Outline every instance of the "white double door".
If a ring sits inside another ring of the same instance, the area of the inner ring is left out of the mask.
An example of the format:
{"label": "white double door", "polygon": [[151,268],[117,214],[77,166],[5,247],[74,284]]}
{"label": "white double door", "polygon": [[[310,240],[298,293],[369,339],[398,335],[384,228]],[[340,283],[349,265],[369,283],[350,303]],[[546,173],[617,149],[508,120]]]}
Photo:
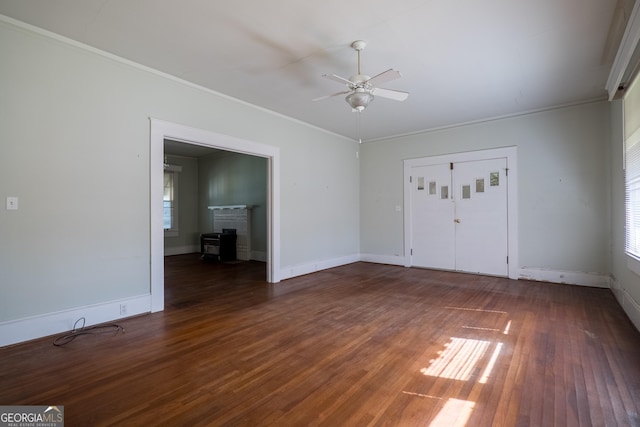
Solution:
{"label": "white double door", "polygon": [[508,223],[507,158],[495,158],[460,162],[412,166],[410,171],[411,223],[410,233],[411,265],[423,267],[502,276],[508,276]]}

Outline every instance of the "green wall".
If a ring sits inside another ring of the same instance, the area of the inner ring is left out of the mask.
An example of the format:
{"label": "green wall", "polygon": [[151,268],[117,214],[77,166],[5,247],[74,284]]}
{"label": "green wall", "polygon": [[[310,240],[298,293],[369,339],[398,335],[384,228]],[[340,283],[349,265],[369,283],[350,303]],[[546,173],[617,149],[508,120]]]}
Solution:
{"label": "green wall", "polygon": [[259,157],[230,152],[223,152],[199,158],[199,185],[201,190],[199,196],[199,226],[201,230],[211,230],[212,226],[211,213],[207,208],[208,206],[231,205],[246,205],[251,207],[251,249],[255,252],[267,253],[267,160]]}

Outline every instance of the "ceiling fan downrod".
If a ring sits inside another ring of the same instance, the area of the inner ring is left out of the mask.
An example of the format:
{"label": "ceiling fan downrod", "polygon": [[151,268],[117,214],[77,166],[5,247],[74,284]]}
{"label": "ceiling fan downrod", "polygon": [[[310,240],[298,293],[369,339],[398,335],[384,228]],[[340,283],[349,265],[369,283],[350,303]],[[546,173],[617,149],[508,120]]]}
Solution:
{"label": "ceiling fan downrod", "polygon": [[362,40],[356,40],[358,41],[354,41],[351,45],[352,48],[357,51],[357,75],[361,75],[361,52],[366,46],[366,42]]}

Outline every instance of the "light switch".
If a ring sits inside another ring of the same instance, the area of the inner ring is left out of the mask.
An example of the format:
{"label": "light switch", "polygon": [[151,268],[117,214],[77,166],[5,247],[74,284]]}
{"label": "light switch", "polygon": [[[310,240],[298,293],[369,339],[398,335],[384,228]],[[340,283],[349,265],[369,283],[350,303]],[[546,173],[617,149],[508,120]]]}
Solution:
{"label": "light switch", "polygon": [[18,197],[14,197],[10,196],[6,198],[6,210],[18,210]]}

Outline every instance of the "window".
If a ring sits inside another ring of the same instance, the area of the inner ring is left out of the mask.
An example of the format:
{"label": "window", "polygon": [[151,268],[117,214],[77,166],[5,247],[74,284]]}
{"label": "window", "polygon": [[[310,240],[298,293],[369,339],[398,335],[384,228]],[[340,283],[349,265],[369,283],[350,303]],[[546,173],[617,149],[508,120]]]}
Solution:
{"label": "window", "polygon": [[627,91],[623,101],[624,113],[624,173],[625,195],[625,250],[628,255],[636,260],[640,260],[640,83],[637,83],[640,79],[636,78]]}
{"label": "window", "polygon": [[625,185],[626,234],[625,238],[626,246],[626,252],[630,255],[640,259],[640,128],[629,138],[625,142],[625,171],[624,169]]}
{"label": "window", "polygon": [[165,164],[164,175],[163,211],[163,216],[165,236],[178,236],[178,183],[179,172],[182,170],[180,166],[169,165]]}

